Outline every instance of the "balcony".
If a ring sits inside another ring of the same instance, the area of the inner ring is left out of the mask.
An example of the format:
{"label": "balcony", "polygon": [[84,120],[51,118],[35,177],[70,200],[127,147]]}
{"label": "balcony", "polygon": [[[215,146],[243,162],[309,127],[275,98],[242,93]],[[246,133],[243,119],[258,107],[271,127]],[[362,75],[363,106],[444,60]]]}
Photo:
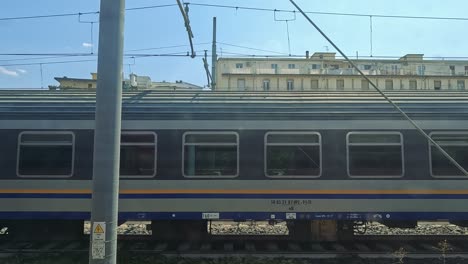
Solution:
{"label": "balcony", "polygon": [[276,69],[270,68],[261,68],[257,69],[257,74],[276,74]]}
{"label": "balcony", "polygon": [[253,74],[252,68],[230,68],[232,69],[228,69],[225,73],[232,74]]}
{"label": "balcony", "polygon": [[279,70],[280,74],[300,74],[300,69],[281,69]]}

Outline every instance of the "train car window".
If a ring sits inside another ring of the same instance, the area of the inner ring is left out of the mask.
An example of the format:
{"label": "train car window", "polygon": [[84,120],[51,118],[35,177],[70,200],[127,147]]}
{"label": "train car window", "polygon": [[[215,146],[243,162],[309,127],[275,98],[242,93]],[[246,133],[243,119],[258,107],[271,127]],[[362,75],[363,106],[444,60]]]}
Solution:
{"label": "train car window", "polygon": [[212,178],[221,177],[237,177],[239,172],[239,141],[238,134],[233,132],[186,132],[183,137],[183,175],[186,177]]}
{"label": "train car window", "polygon": [[278,178],[315,178],[321,176],[321,138],[319,133],[313,132],[270,132],[265,134],[265,174],[267,177]]}
{"label": "train car window", "polygon": [[[468,169],[468,133],[443,133],[435,132],[431,134],[431,138],[437,142],[446,152],[462,166],[466,169]],[[434,177],[456,177],[467,178],[463,173],[444,156],[434,145],[430,143],[429,152],[430,152],[431,168],[431,175]]]}
{"label": "train car window", "polygon": [[347,157],[348,173],[350,177],[376,177],[380,178],[385,177],[402,177],[404,173],[403,142],[403,139],[401,134],[397,132],[349,132],[347,138]]}
{"label": "train car window", "polygon": [[120,168],[120,178],[141,178],[154,177],[156,174],[157,142],[157,135],[152,132],[122,132],[121,139]]}
{"label": "train car window", "polygon": [[71,177],[73,174],[74,160],[74,134],[70,132],[42,131],[27,131],[19,134],[18,140],[17,163],[17,175],[20,177]]}

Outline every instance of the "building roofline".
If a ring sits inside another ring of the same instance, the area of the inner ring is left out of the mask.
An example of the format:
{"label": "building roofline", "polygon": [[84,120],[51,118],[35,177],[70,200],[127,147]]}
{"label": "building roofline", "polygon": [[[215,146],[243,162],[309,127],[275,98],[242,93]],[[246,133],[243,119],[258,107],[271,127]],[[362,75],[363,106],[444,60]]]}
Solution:
{"label": "building roofline", "polygon": [[60,77],[54,77],[55,80],[59,81],[59,82],[63,80],[76,81],[82,81],[93,82],[97,82],[97,80],[93,79],[76,78]]}
{"label": "building roofline", "polygon": [[[217,61],[236,61],[240,60],[249,61],[308,61],[315,62],[319,61],[330,62],[341,62],[346,63],[346,60],[343,58],[329,59],[323,58],[325,59],[319,59],[311,58],[307,59],[304,55],[304,57],[219,57]],[[408,60],[408,62],[413,63],[417,62],[428,63],[439,63],[443,62],[448,63],[468,63],[468,59],[440,59],[426,58],[422,60]],[[380,58],[370,59],[372,58],[355,59],[351,59],[351,61],[356,62],[366,62],[373,63],[377,62],[396,63],[400,64],[406,61],[396,57],[390,59]]]}

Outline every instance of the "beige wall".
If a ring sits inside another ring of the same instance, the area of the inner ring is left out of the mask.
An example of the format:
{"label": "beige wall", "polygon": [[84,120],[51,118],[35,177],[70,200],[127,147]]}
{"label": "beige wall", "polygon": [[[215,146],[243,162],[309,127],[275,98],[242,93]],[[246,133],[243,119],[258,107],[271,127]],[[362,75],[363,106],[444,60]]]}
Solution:
{"label": "beige wall", "polygon": [[[81,89],[95,89],[96,87],[96,81],[87,81],[69,80],[61,80],[60,83],[60,87],[65,87],[63,88],[70,87]],[[89,86],[90,84],[91,86],[91,87]]]}
{"label": "beige wall", "polygon": [[[311,80],[319,80],[319,90],[337,90],[337,80],[344,80],[344,91],[361,90],[361,78],[356,70],[349,68],[348,64],[342,60],[328,60],[276,58],[269,59],[233,58],[226,59],[220,58],[217,65],[217,90],[223,90],[238,91],[238,79],[245,80],[245,90],[254,91],[263,91],[263,80],[270,79],[270,91],[287,91],[287,79],[294,80],[294,91],[311,91]],[[464,70],[468,65],[468,61],[430,61],[422,60],[416,61],[386,60],[355,60],[355,62],[380,88],[385,89],[385,80],[393,80],[393,90],[410,90],[410,81],[415,80],[417,84],[417,90],[434,90],[434,80],[440,80],[442,85],[441,90],[457,89],[457,80],[465,80],[465,89],[468,90],[468,72]],[[450,66],[456,67],[454,72],[450,71]],[[287,66],[294,63],[294,70]],[[279,68],[273,69],[272,64],[276,64]],[[238,68],[235,64],[242,64],[242,68]],[[370,66],[372,70],[363,69]],[[333,68],[338,65],[338,69]]]}
{"label": "beige wall", "polygon": [[[286,76],[282,75],[230,75],[224,76],[218,80],[217,90],[228,91],[240,91],[238,84],[239,79],[245,80],[245,90],[252,91],[263,91],[263,80],[270,80],[270,91],[287,91],[287,80],[293,80],[294,84],[294,91],[314,91],[311,87],[312,80],[318,80],[318,90],[324,91],[328,90],[332,91],[337,89],[337,80],[344,80],[344,91],[362,90],[362,79],[357,76],[328,76],[324,77],[314,76],[296,76],[290,75]],[[386,89],[386,80],[393,80],[393,90],[410,90],[410,81],[416,81],[417,85],[416,90],[434,90],[434,81],[441,81],[441,90],[457,90],[457,80],[465,80],[465,89],[468,90],[468,77],[464,76],[456,77],[427,77],[423,78],[419,77],[394,77],[378,76],[380,77],[370,76],[370,78],[379,88]],[[373,88],[369,86],[371,90]]]}

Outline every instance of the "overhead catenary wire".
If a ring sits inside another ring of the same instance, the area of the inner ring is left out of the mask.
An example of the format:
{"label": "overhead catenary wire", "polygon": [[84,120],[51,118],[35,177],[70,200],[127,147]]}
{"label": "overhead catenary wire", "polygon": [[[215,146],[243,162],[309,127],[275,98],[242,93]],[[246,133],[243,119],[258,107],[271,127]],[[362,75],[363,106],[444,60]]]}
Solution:
{"label": "overhead catenary wire", "polygon": [[349,59],[345,53],[329,38],[326,33],[322,31],[320,27],[314,23],[310,17],[293,1],[295,0],[289,0],[299,11],[314,28],[335,48],[345,59],[352,67],[356,69],[361,76],[368,81],[371,86],[386,100],[409,122],[410,122],[413,127],[443,154],[443,155],[466,176],[468,176],[468,172],[449,154],[433,139],[413,120],[390,98],[366,75],[355,65],[353,61]]}
{"label": "overhead catenary wire", "polygon": [[[44,62],[22,63],[18,63],[0,64],[0,66],[4,67],[15,66],[42,65],[57,64],[73,63],[86,62],[94,62],[97,60],[95,59],[84,59],[82,60],[76,60],[56,61]],[[179,52],[181,53],[163,54],[125,54],[124,56],[131,59],[135,59],[147,57],[186,57],[191,56],[186,52]],[[90,56],[94,56],[97,57],[97,53]]]}
{"label": "overhead catenary wire", "polygon": [[[468,17],[460,17],[426,16],[398,15],[389,15],[365,13],[353,13],[335,12],[313,11],[305,11],[306,14],[328,15],[333,16],[367,17],[397,19],[412,19],[435,20],[445,20],[468,21]],[[205,7],[222,8],[232,9],[237,11],[240,10],[274,12],[286,12],[293,13],[295,10],[290,10],[267,8],[254,7],[213,4],[191,2],[187,2],[184,4],[189,5]],[[58,14],[36,15],[27,16],[7,17],[0,18],[0,21],[17,20],[23,20],[61,17],[85,15],[99,14],[99,11],[89,11],[85,12],[62,13]],[[156,5],[127,8],[126,11],[133,11],[149,9],[161,8],[177,6],[177,4],[165,4],[163,5]]]}
{"label": "overhead catenary wire", "polygon": [[262,49],[256,48],[245,46],[233,44],[228,43],[224,42],[221,42],[217,41],[217,43],[222,45],[234,47],[245,49],[257,51],[266,52],[274,53],[275,54],[288,55],[288,53],[281,52],[269,50]]}
{"label": "overhead catenary wire", "polygon": [[[89,11],[87,12],[80,12],[66,13],[56,14],[40,15],[24,16],[10,17],[6,17],[0,18],[0,21],[19,20],[37,19],[48,18],[66,17],[73,16],[87,15],[98,14],[101,12],[97,11]],[[178,4],[167,4],[163,5],[159,5],[145,6],[129,8],[125,9],[127,11],[134,11],[138,10],[151,9],[169,7],[175,6]]]}
{"label": "overhead catenary wire", "polygon": [[[449,20],[468,21],[468,17],[448,17],[426,16],[421,16],[399,15],[389,15],[375,14],[353,13],[332,12],[312,11],[304,11],[304,13],[309,14],[327,15],[338,16],[370,17],[371,16],[380,18],[403,19],[415,19],[438,20]],[[206,7],[223,8],[238,10],[260,11],[273,12],[283,12],[294,13],[294,10],[277,9],[256,7],[227,5],[213,4],[200,3],[192,2],[188,2],[189,5]]]}

